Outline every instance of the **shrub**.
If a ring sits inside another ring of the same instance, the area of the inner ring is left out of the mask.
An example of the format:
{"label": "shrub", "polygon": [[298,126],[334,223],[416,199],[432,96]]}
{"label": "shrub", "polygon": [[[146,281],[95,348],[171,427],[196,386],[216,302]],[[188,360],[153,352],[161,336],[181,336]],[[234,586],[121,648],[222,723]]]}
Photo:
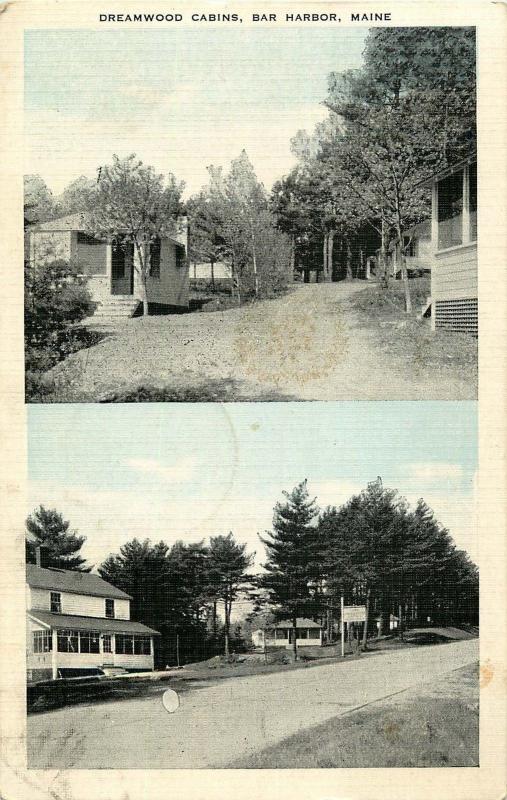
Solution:
{"label": "shrub", "polygon": [[28,264],[25,265],[25,302],[24,315],[26,391],[28,397],[43,395],[46,390],[41,374],[71,353],[89,344],[87,336],[75,325],[94,312],[96,305],[93,301],[86,285],[86,278],[78,274],[77,269],[64,260],[55,260],[42,267],[36,268]]}

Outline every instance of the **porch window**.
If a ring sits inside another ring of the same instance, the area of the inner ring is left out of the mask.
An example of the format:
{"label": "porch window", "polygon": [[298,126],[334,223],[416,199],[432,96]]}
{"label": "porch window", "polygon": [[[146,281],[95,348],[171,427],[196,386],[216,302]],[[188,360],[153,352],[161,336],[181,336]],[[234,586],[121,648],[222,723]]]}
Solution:
{"label": "porch window", "polygon": [[134,636],[134,653],[139,655],[141,654],[146,655],[150,655],[151,653],[150,637],[146,636]]}
{"label": "porch window", "polygon": [[113,619],[115,616],[114,599],[105,598],[105,617]]}
{"label": "porch window", "polygon": [[297,629],[297,631],[296,635],[298,639],[307,639],[308,637],[308,629],[302,628],[304,629]]}
{"label": "porch window", "polygon": [[160,278],[161,245],[161,241],[160,238],[155,238],[150,244],[150,276],[156,278]]}
{"label": "porch window", "polygon": [[45,630],[43,631],[37,631],[33,632],[33,653],[44,653],[52,651],[52,632]]}
{"label": "porch window", "polygon": [[99,653],[100,651],[99,643],[100,639],[100,635],[98,631],[81,631],[80,634],[80,653]]}
{"label": "porch window", "polygon": [[61,613],[61,594],[58,592],[50,592],[50,609],[52,613]]}
{"label": "porch window", "polygon": [[133,654],[133,636],[131,635],[115,634],[115,646],[117,654]]}
{"label": "porch window", "polygon": [[438,184],[438,250],[463,244],[463,169],[441,180]]}
{"label": "porch window", "polygon": [[102,645],[103,653],[111,653],[113,652],[112,647],[112,638],[111,634],[104,634],[102,638]]}
{"label": "porch window", "polygon": [[75,653],[79,653],[79,632],[70,630],[59,630],[57,636],[57,648],[59,652]]}

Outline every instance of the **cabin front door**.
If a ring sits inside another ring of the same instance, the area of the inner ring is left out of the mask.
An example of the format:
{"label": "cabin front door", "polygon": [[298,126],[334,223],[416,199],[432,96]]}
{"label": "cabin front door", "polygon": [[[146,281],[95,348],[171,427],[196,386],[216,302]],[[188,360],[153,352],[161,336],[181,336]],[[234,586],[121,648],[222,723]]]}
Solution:
{"label": "cabin front door", "polygon": [[118,244],[112,246],[111,263],[111,295],[132,295],[134,287],[133,284],[134,275],[133,258],[133,248],[131,243],[126,243],[122,245]]}

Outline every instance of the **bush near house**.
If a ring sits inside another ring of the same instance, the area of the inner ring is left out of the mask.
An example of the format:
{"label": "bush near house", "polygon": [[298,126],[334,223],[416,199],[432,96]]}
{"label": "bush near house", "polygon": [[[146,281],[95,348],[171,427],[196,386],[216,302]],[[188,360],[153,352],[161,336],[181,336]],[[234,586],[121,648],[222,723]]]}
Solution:
{"label": "bush near house", "polygon": [[92,300],[86,285],[86,278],[79,275],[76,268],[64,260],[56,259],[37,271],[29,264],[25,264],[25,296],[24,319],[25,351],[25,388],[27,399],[38,399],[52,389],[51,380],[48,376],[42,377],[43,373],[70,354],[90,344],[90,334],[77,326],[80,321],[94,312],[96,305]]}

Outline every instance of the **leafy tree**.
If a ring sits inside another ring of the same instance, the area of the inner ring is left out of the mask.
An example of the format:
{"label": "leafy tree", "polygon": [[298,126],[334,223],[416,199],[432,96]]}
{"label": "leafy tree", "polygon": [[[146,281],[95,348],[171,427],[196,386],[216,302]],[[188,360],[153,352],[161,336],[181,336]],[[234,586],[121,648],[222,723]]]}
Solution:
{"label": "leafy tree", "polygon": [[89,572],[90,568],[84,566],[87,561],[78,554],[86,540],[84,536],[79,536],[75,530],[70,529],[70,522],[64,519],[62,514],[55,509],[48,509],[41,505],[26,518],[26,528],[32,538],[28,545],[27,552],[27,558],[33,564],[35,560],[35,548],[42,545],[45,549],[47,566],[83,572]]}
{"label": "leafy tree", "polygon": [[41,176],[33,174],[24,176],[24,203],[25,221],[31,224],[45,221],[52,218],[58,214],[58,206],[50,190]]}
{"label": "leafy tree", "polygon": [[88,217],[88,224],[91,232],[98,237],[113,239],[122,246],[132,245],[137,256],[135,267],[140,280],[144,314],[148,315],[147,282],[151,266],[151,245],[155,238],[174,235],[177,225],[176,220],[181,211],[181,195],[184,184],[178,183],[171,173],[164,182],[164,176],[156,173],[152,167],[146,166],[133,155],[121,159],[115,155],[112,164],[101,167],[97,187],[92,199],[93,205]]}
{"label": "leafy tree", "polygon": [[274,218],[269,209],[266,193],[257,178],[245,150],[232,162],[229,172],[224,174],[222,168],[209,166],[210,184],[197,199],[190,200],[190,207],[197,206],[204,220],[201,225],[205,246],[217,248],[220,256],[230,264],[234,289],[239,303],[250,294],[256,297],[287,285],[290,268],[290,245],[286,238],[277,231]]}
{"label": "leafy tree", "polygon": [[314,525],[318,511],[314,500],[309,498],[306,480],[294,488],[291,493],[284,492],[286,503],[277,503],[274,509],[273,530],[260,537],[267,550],[267,562],[263,565],[266,571],[265,575],[260,575],[260,586],[267,591],[271,602],[277,606],[279,616],[289,616],[292,621],[292,640],[294,656],[297,659],[297,644],[296,640],[297,618],[307,613],[314,614],[319,609],[312,581],[312,566],[314,559],[315,534]]}
{"label": "leafy tree", "polygon": [[231,611],[233,603],[237,598],[239,593],[247,588],[249,584],[247,573],[248,567],[252,564],[254,555],[246,553],[246,544],[240,544],[236,542],[231,531],[227,536],[210,537],[209,558],[208,566],[210,583],[210,592],[214,598],[221,600],[224,605],[224,656],[229,657]]}
{"label": "leafy tree", "polygon": [[212,282],[214,285],[214,264],[223,258],[225,250],[225,242],[221,234],[222,219],[219,208],[208,190],[204,189],[187,202],[187,210],[191,232],[190,245],[190,258],[195,262],[201,262],[210,263],[211,269]]}
{"label": "leafy tree", "polygon": [[63,191],[58,200],[59,210],[62,215],[72,214],[78,212],[85,212],[91,209],[95,200],[95,194],[97,182],[85,176],[81,176],[69,184]]}

